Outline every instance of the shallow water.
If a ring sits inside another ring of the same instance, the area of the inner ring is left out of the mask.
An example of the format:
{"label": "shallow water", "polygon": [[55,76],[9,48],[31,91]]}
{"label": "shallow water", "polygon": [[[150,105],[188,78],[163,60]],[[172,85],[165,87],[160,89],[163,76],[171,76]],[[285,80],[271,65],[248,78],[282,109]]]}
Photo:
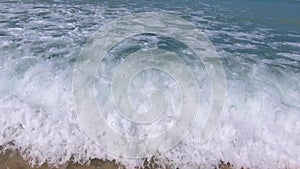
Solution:
{"label": "shallow water", "polygon": [[[89,158],[116,159],[128,166],[135,166],[143,161],[115,157],[104,151],[91,141],[80,128],[73,105],[72,88],[72,78],[74,65],[79,54],[81,47],[91,35],[105,24],[120,16],[136,12],[155,11],[170,13],[181,17],[193,23],[203,30],[215,47],[222,61],[225,70],[227,81],[227,95],[223,118],[219,127],[210,140],[203,144],[199,144],[197,125],[180,145],[163,155],[161,163],[170,163],[185,168],[193,168],[215,164],[221,159],[234,162],[237,166],[248,166],[252,168],[299,168],[300,148],[300,36],[300,1],[286,1],[282,0],[270,1],[241,1],[237,0],[223,1],[216,1],[183,1],[161,2],[142,1],[136,2],[125,1],[119,2],[109,2],[83,1],[73,2],[51,1],[0,1],[0,145],[5,145],[4,148],[21,150],[23,158],[30,158],[32,164],[41,164],[45,162],[53,164],[63,164],[73,156],[75,162],[84,162]],[[208,87],[208,82],[204,74],[199,74],[199,78],[203,78],[203,88]],[[133,105],[144,105],[147,109],[147,101],[133,102]],[[144,84],[151,84],[152,79],[144,79]],[[172,95],[174,88],[168,92],[172,98],[176,98],[176,94]],[[168,78],[163,78],[168,83],[172,83]],[[140,91],[147,92],[141,87]]]}

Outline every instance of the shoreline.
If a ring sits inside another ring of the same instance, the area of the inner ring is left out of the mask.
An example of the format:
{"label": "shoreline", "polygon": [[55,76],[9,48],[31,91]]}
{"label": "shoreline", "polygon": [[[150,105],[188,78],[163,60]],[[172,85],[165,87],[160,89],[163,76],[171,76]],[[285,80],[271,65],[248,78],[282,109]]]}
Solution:
{"label": "shoreline", "polygon": [[122,164],[118,164],[114,161],[103,160],[99,159],[94,159],[90,160],[89,164],[84,164],[74,163],[71,161],[64,164],[56,167],[52,165],[48,164],[44,164],[40,166],[31,166],[28,161],[27,161],[21,157],[20,153],[15,151],[9,151],[5,152],[0,152],[0,169],[112,169],[125,168]]}
{"label": "shoreline", "polygon": [[[56,167],[52,165],[46,164],[44,164],[40,166],[31,166],[28,161],[24,160],[19,153],[20,152],[14,151],[7,151],[5,152],[1,151],[0,154],[0,169],[120,169],[126,169],[126,167],[118,162],[117,164],[115,160],[109,161],[110,160],[96,159],[91,159],[87,164],[83,164],[75,163],[71,161],[64,164]],[[160,164],[155,163],[155,159],[151,158],[148,163],[147,159],[144,161],[142,166],[138,166],[134,168],[139,169],[154,169],[163,167],[170,168],[167,166],[159,166]],[[235,169],[234,166],[227,162],[219,161],[221,162],[213,167],[216,169]]]}

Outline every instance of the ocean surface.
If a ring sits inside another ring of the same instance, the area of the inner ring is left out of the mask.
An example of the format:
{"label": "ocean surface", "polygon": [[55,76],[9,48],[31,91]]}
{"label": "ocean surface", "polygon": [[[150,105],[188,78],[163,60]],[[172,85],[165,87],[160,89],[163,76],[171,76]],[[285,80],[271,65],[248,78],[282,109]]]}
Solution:
{"label": "ocean surface", "polygon": [[[116,157],[103,150],[90,139],[80,127],[74,107],[72,89],[73,70],[81,48],[90,37],[105,24],[121,16],[141,12],[162,12],[178,16],[191,22],[204,31],[208,38],[215,47],[219,55],[225,70],[227,83],[226,90],[226,100],[222,119],[217,129],[209,140],[203,144],[199,144],[197,124],[180,144],[160,157],[160,162],[181,168],[196,168],[200,166],[211,168],[221,160],[229,161],[235,165],[253,168],[300,168],[300,1],[292,0],[248,0],[150,1],[71,1],[54,0],[50,1],[19,1],[1,0],[0,5],[0,144],[4,149],[19,150],[24,159],[28,159],[32,165],[39,165],[45,162],[57,165],[65,163],[71,159],[83,163],[92,158],[109,159],[115,159],[130,168],[141,164],[142,160]],[[169,98],[177,98],[176,87],[169,91]],[[157,73],[163,79],[172,84],[166,75]],[[135,100],[134,105],[146,105],[142,98],[140,102]],[[204,78],[203,83],[204,88],[208,86],[209,80]],[[144,84],[151,84],[152,79],[148,79]],[[156,83],[162,79],[156,79]],[[117,125],[116,130],[121,127]]]}

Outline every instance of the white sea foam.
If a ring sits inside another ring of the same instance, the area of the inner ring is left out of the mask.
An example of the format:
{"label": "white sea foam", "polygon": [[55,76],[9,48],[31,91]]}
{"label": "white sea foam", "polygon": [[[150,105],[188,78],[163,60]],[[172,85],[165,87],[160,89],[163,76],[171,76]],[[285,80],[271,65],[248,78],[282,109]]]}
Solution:
{"label": "white sea foam", "polygon": [[[231,60],[227,68],[228,78],[228,85],[227,102],[224,111],[224,117],[220,126],[209,141],[203,144],[197,143],[198,130],[196,125],[194,129],[180,145],[166,154],[167,158],[176,162],[180,159],[182,166],[214,163],[220,159],[231,161],[238,165],[245,165],[255,168],[265,166],[278,168],[299,166],[299,136],[300,126],[298,113],[300,106],[299,72],[288,71],[277,68],[269,67],[263,64],[253,64],[243,61],[244,66],[239,64],[239,58],[237,61]],[[43,60],[27,59],[8,62],[1,73],[1,90],[0,119],[1,133],[0,146],[10,142],[14,143],[13,147],[21,150],[23,157],[32,159],[32,164],[41,164],[46,161],[56,164],[64,163],[73,155],[75,160],[85,160],[89,158],[107,158],[112,159],[117,157],[110,156],[90,140],[80,128],[74,111],[71,91],[72,67],[61,70],[55,70],[55,65]],[[116,158],[128,165],[137,164],[130,160]]]}

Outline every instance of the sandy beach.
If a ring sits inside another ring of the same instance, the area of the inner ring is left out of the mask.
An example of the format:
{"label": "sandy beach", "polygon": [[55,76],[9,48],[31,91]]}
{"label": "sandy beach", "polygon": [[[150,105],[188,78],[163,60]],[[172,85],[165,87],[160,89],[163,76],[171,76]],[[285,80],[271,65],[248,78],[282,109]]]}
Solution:
{"label": "sandy beach", "polygon": [[[0,169],[126,169],[125,165],[119,164],[118,165],[115,161],[111,161],[96,159],[92,159],[89,163],[84,165],[76,163],[70,162],[60,166],[56,167],[46,164],[41,165],[43,166],[31,166],[27,161],[22,158],[18,152],[12,152],[11,151],[4,153],[0,153]],[[135,167],[138,169],[152,169],[161,168],[159,165],[155,164],[154,160],[150,158],[150,162],[144,162],[143,166]],[[219,164],[215,165],[214,168],[217,169],[236,169],[228,162],[226,163],[220,160]]]}
{"label": "sandy beach", "polygon": [[41,165],[43,166],[32,166],[25,160],[16,152],[8,152],[6,153],[1,153],[0,156],[0,169],[50,169],[54,168],[61,169],[112,169],[125,168],[121,165],[117,164],[112,161],[107,161],[94,159],[90,161],[90,163],[86,165],[82,165],[77,163],[74,163],[70,162],[58,167],[56,167],[46,164]]}

